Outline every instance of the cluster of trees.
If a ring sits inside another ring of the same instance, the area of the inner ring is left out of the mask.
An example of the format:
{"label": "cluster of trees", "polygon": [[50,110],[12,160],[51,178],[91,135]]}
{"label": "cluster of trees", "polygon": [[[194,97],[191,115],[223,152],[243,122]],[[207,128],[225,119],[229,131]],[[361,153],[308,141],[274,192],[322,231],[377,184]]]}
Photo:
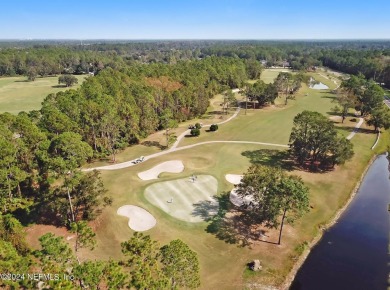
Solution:
{"label": "cluster of trees", "polygon": [[390,54],[389,41],[329,41],[325,42],[311,41],[174,41],[136,42],[127,41],[119,42],[103,42],[89,41],[83,45],[71,41],[58,43],[54,42],[34,42],[0,43],[3,48],[0,52],[0,75],[25,75],[33,79],[38,75],[43,76],[70,73],[78,74],[92,72],[98,72],[105,67],[117,69],[123,68],[134,63],[158,63],[175,64],[182,61],[197,60],[212,56],[236,58],[245,60],[245,64],[248,75],[253,79],[257,79],[262,68],[256,61],[262,61],[267,67],[278,66],[289,66],[295,70],[311,70],[318,66],[323,65],[346,73],[353,74],[363,73],[365,77],[390,86],[390,65],[387,58]]}
{"label": "cluster of trees", "polygon": [[[42,251],[37,254],[42,264],[34,265],[39,268],[65,270],[77,260],[80,248],[94,249],[94,233],[88,222],[96,218],[104,208],[112,203],[112,199],[108,197],[98,171],[85,173],[80,171],[80,166],[93,158],[110,155],[115,158],[116,151],[158,129],[169,129],[179,122],[202,114],[206,111],[210,97],[229,88],[241,86],[247,78],[245,61],[237,59],[211,57],[204,60],[173,65],[161,64],[140,64],[125,68],[120,71],[109,68],[103,70],[96,76],[87,79],[79,89],[52,94],[46,97],[40,111],[22,112],[16,116],[6,113],[0,115],[0,216],[4,217],[4,226],[0,236],[2,264],[4,271],[12,269],[24,269],[32,265],[31,260],[37,260],[27,255],[30,251],[22,238],[23,228],[14,216],[26,218],[30,220],[66,226],[75,234],[75,244],[73,252],[67,250],[65,241],[50,235],[41,238]],[[199,275],[179,276],[199,269],[195,255],[182,241],[175,241],[155,253],[156,264],[162,269],[155,275],[156,267],[145,261],[135,261],[137,265],[126,263],[133,273],[130,284],[135,287],[152,289],[156,285],[162,285],[166,288],[196,288],[199,284]],[[97,287],[98,283],[118,285],[123,282],[103,281],[101,273],[119,269],[116,262],[99,262],[78,263],[72,267],[74,275],[78,275],[81,287]],[[74,289],[74,281],[60,281],[58,287]],[[149,272],[135,273],[137,269],[147,269],[147,265],[151,265]],[[142,286],[147,276],[151,281],[149,286]]]}
{"label": "cluster of trees", "polygon": [[[47,233],[39,238],[40,250],[30,250],[26,243],[23,228],[19,221],[9,214],[5,215],[0,215],[0,270],[3,274],[0,283],[0,287],[5,289],[12,288],[34,289],[38,288],[38,281],[26,277],[31,273],[50,273],[51,277],[41,278],[38,280],[44,280],[44,286],[53,289],[121,289],[125,288],[146,289],[193,289],[200,286],[199,262],[196,253],[189,248],[182,240],[173,240],[168,244],[161,247],[148,236],[136,232],[130,240],[122,243],[123,260],[117,261],[80,261],[63,237],[58,237],[51,233]],[[78,242],[81,247],[92,247],[95,237],[86,234],[84,229],[81,234],[83,238]],[[14,274],[8,278],[7,274]]]}
{"label": "cluster of trees", "polygon": [[279,168],[259,165],[252,165],[244,175],[240,183],[236,188],[238,195],[249,201],[241,206],[245,209],[244,213],[249,219],[251,224],[263,224],[269,228],[278,228],[280,224],[278,243],[280,245],[282,236],[283,226],[285,221],[291,223],[309,210],[309,198],[308,196],[309,190],[304,184],[300,177],[293,175],[289,175]]}
{"label": "cluster of trees", "polygon": [[42,77],[46,76],[62,74],[81,74],[91,72],[97,72],[107,66],[116,67],[124,63],[123,58],[119,57],[111,52],[102,52],[87,50],[75,50],[65,46],[46,46],[41,47],[23,48],[9,48],[0,50],[0,76],[26,75],[30,80],[34,80],[38,76]]}
{"label": "cluster of trees", "polygon": [[335,109],[336,112],[340,113],[343,123],[350,109],[353,108],[361,113],[361,116],[365,117],[369,125],[373,125],[376,131],[380,128],[390,128],[390,110],[383,104],[384,96],[384,92],[382,88],[372,80],[366,80],[362,74],[358,74],[357,76],[352,75],[349,79],[343,81],[337,93],[337,98],[336,100],[338,105]]}
{"label": "cluster of trees", "polygon": [[354,155],[352,143],[347,139],[341,136],[338,136],[334,124],[325,116],[317,112],[308,111],[304,111],[295,117],[292,130],[289,141],[290,151],[292,156],[301,167],[308,163],[311,168],[327,168],[344,163]]}
{"label": "cluster of trees", "polygon": [[210,57],[204,60],[173,65],[155,64],[144,65],[140,64],[129,67],[121,71],[114,70],[109,68],[102,71],[96,76],[87,79],[78,90],[71,90],[48,96],[44,101],[40,112],[35,112],[38,124],[48,135],[52,136],[66,132],[74,132],[82,135],[82,140],[88,143],[93,149],[94,157],[98,157],[111,155],[114,161],[117,151],[159,129],[165,129],[167,137],[167,146],[170,142],[169,129],[175,127],[178,122],[190,119],[203,114],[209,105],[209,99],[217,93],[230,88],[240,87],[247,78],[244,61],[235,59]]}
{"label": "cluster of trees", "polygon": [[273,83],[267,84],[262,81],[263,80],[259,80],[253,84],[247,84],[244,93],[248,100],[254,103],[253,107],[255,107],[255,102],[257,102],[258,106],[261,107],[267,104],[274,104],[274,100],[278,97],[278,90],[277,86]]}
{"label": "cluster of trees", "polygon": [[273,83],[266,84],[261,80],[256,81],[254,84],[247,84],[245,88],[244,93],[249,101],[253,102],[253,107],[255,107],[257,102],[258,106],[261,107],[267,104],[274,104],[275,99],[279,96],[284,96],[285,100],[285,104],[287,105],[288,99],[293,99],[295,94],[301,87],[303,83],[309,83],[309,77],[301,72],[296,74],[294,74],[287,72],[280,72],[276,78]]}
{"label": "cluster of trees", "polygon": [[67,74],[59,76],[58,80],[58,84],[65,84],[66,87],[70,87],[78,83],[78,79],[74,76],[69,74]]}
{"label": "cluster of trees", "polygon": [[81,135],[73,132],[61,132],[53,136],[48,135],[25,113],[21,113],[17,116],[6,113],[0,115],[0,154],[1,158],[0,165],[0,213],[7,213],[22,209],[29,211],[33,208],[40,209],[40,214],[44,217],[52,216],[52,221],[68,225],[83,220],[93,220],[102,207],[111,203],[110,199],[106,197],[104,188],[98,172],[91,172],[83,175],[78,168],[92,156],[93,152],[89,145],[83,141]]}

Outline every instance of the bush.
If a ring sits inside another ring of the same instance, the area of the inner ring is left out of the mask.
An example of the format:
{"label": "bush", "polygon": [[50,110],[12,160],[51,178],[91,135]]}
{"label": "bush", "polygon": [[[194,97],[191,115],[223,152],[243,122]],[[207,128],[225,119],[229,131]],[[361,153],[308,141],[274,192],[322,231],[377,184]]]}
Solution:
{"label": "bush", "polygon": [[218,129],[218,125],[216,124],[212,124],[210,127],[210,131],[217,131]]}
{"label": "bush", "polygon": [[200,123],[196,123],[195,126],[196,129],[200,129],[202,127]]}
{"label": "bush", "polygon": [[200,135],[200,130],[198,128],[194,128],[193,130],[192,128],[190,134],[195,137]]}

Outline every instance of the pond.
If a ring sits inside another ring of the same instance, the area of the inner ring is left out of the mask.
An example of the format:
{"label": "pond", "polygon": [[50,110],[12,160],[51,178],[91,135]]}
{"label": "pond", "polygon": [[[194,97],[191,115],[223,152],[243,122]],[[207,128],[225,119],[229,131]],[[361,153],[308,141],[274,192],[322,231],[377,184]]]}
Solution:
{"label": "pond", "polygon": [[329,89],[329,87],[321,82],[318,82],[313,78],[310,79],[310,83],[309,87],[312,89],[321,90]]}
{"label": "pond", "polygon": [[388,263],[389,229],[390,225],[388,207],[390,200],[390,184],[388,166],[388,161],[385,155],[380,155],[370,167],[356,195],[351,203],[335,225],[326,232],[319,243],[313,248],[305,262],[297,274],[289,290],[324,289],[352,289],[357,290],[362,289],[386,289],[389,272]]}

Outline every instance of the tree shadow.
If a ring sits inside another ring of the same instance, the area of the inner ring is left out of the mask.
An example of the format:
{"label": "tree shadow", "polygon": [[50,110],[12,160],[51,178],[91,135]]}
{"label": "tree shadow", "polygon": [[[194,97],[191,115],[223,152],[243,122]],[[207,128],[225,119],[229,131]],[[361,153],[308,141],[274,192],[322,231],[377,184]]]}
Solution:
{"label": "tree shadow", "polygon": [[252,215],[248,214],[248,212],[245,208],[236,207],[230,202],[229,197],[230,192],[224,192],[221,196],[215,197],[219,203],[219,208],[217,213],[208,219],[209,223],[205,230],[206,232],[214,235],[219,239],[229,244],[236,244],[242,247],[250,246],[254,242],[262,242],[275,244],[275,243],[259,239],[266,236],[266,232],[263,228],[259,229],[259,222],[254,222]]}
{"label": "tree shadow", "polygon": [[204,200],[194,204],[193,203],[194,209],[192,213],[192,216],[198,216],[202,218],[202,219],[206,221],[210,221],[216,214],[218,214],[219,205],[217,197],[214,196],[212,201],[210,200]]}
{"label": "tree shadow", "polygon": [[141,143],[141,145],[149,147],[156,147],[160,149],[161,150],[167,149],[166,148],[166,146],[160,144],[159,142],[155,141],[145,141]]}
{"label": "tree shadow", "polygon": [[61,219],[51,208],[47,206],[47,202],[41,201],[33,204],[27,208],[20,208],[16,209],[13,213],[18,219],[22,225],[26,227],[32,224],[37,224],[52,225],[58,227],[65,225]]}
{"label": "tree shadow", "polygon": [[290,158],[290,154],[288,150],[263,149],[251,151],[245,151],[240,154],[248,158],[252,164],[256,164],[272,166],[277,166],[282,168],[288,171],[291,171],[295,169],[295,162]]}
{"label": "tree shadow", "polygon": [[[325,98],[335,100],[338,98],[336,96],[326,95],[325,96],[321,96],[321,98]],[[330,94],[327,92],[321,92],[323,93]]]}
{"label": "tree shadow", "polygon": [[[376,134],[376,131],[373,129],[359,128],[357,131],[357,133],[366,134]],[[337,126],[336,129],[339,130],[350,132],[350,133],[354,131],[355,129],[355,127],[347,126]]]}
{"label": "tree shadow", "polygon": [[68,86],[64,85],[53,85],[52,88],[65,88]]}
{"label": "tree shadow", "polygon": [[226,114],[222,111],[211,111],[206,114],[210,115],[222,115]]}
{"label": "tree shadow", "polygon": [[328,115],[333,116],[340,116],[340,113],[339,112],[329,111],[325,113]]}

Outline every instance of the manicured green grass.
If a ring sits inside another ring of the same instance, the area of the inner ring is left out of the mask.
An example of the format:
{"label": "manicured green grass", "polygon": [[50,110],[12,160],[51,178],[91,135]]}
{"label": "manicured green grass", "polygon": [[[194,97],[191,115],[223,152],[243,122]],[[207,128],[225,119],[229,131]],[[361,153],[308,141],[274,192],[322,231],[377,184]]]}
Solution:
{"label": "manicured green grass", "polygon": [[272,83],[277,76],[280,72],[291,72],[291,70],[287,68],[277,68],[273,69],[271,68],[269,69],[264,69],[264,70],[261,74],[260,79],[264,81],[266,83]]}
{"label": "manicured green grass", "polygon": [[202,128],[200,137],[189,137],[184,139],[180,145],[183,146],[199,142],[211,140],[241,140],[283,144],[288,144],[289,137],[293,123],[293,118],[299,113],[305,110],[313,110],[325,114],[329,113],[331,108],[335,105],[332,101],[334,96],[327,90],[313,90],[304,85],[297,95],[295,100],[289,100],[287,106],[282,105],[278,106],[272,106],[261,109],[248,109],[245,116],[245,109],[241,109],[239,116],[233,121],[220,125],[218,132],[207,132]]}
{"label": "manicured green grass", "polygon": [[217,194],[218,182],[213,176],[207,175],[196,175],[196,177],[191,175],[189,178],[184,178],[162,182],[160,182],[150,185],[145,191],[145,196],[148,201],[165,212],[177,219],[189,222],[201,222],[218,212],[218,203],[213,197]]}
{"label": "manicured green grass", "polygon": [[[252,161],[270,165],[277,165],[279,161],[268,156],[281,148],[248,144],[214,144],[202,145],[189,149],[170,153],[144,162],[132,167],[111,171],[102,171],[103,181],[114,201],[111,207],[105,209],[96,222],[97,248],[92,252],[82,251],[82,259],[106,259],[110,258],[123,259],[120,243],[130,238],[133,232],[128,226],[126,219],[116,214],[118,208],[126,204],[141,206],[150,212],[157,220],[157,225],[149,231],[145,232],[163,244],[178,238],[185,242],[198,253],[201,269],[202,289],[242,289],[249,288],[248,283],[257,283],[263,285],[280,285],[290,270],[297,257],[301,252],[302,245],[312,240],[319,232],[319,228],[330,220],[349,197],[373,153],[370,149],[377,136],[366,129],[352,138],[355,154],[352,160],[330,172],[324,173],[313,173],[295,170],[291,172],[301,176],[310,189],[310,212],[292,226],[287,225],[284,229],[281,245],[256,241],[251,247],[242,247],[225,241],[223,237],[219,238],[209,230],[207,222],[190,223],[177,219],[150,203],[145,196],[145,189],[166,182],[188,177],[192,175],[211,175],[218,181],[217,194],[221,196],[228,193],[234,186],[225,180],[225,174],[241,174],[247,170]],[[294,116],[304,110],[313,110],[327,114],[334,105],[332,101],[334,96],[328,91],[313,90],[304,86],[297,95],[295,100],[290,100],[287,106],[268,107],[260,110],[248,110],[246,116],[243,109],[237,118],[220,126],[218,132],[208,133],[203,128],[200,138],[186,138],[180,146],[210,140],[243,140],[287,144]],[[159,180],[141,181],[136,174],[168,160],[182,160],[185,166],[184,172],[178,173],[161,173]],[[141,155],[145,155],[161,150],[156,147],[137,145],[118,155],[118,160],[125,161]],[[254,259],[260,259],[264,268],[262,272],[248,274],[245,270],[245,264]],[[341,133],[346,135],[354,124],[348,120],[345,124],[339,124]],[[277,240],[277,230],[268,230],[269,242]],[[176,130],[181,132],[186,129],[186,124]],[[213,112],[219,105],[219,99],[214,104]],[[154,135],[147,140],[159,140]],[[385,144],[380,143],[380,147],[385,148]]]}
{"label": "manicured green grass", "polygon": [[[43,100],[48,94],[66,90],[67,88],[62,85],[58,87],[58,77],[37,77],[35,81],[32,82],[28,81],[26,77],[8,77],[4,78],[0,78],[0,113],[7,112],[14,114],[16,114],[21,111],[39,110],[41,108],[41,104]],[[80,85],[86,77],[85,75],[78,75],[78,85],[71,87],[74,89]]]}

